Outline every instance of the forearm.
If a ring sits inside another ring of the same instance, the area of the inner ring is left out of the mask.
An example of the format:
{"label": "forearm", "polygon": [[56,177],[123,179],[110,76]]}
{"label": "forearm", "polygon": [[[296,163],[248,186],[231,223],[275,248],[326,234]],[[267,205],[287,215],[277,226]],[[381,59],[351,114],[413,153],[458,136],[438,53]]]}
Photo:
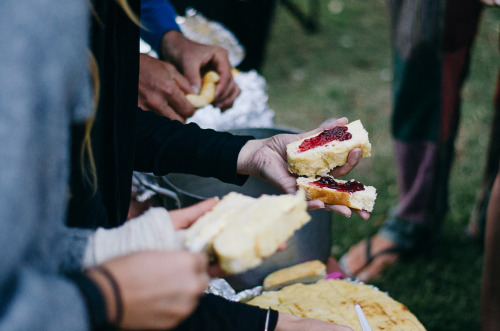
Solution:
{"label": "forearm", "polygon": [[63,331],[70,330],[90,330],[90,325],[88,311],[83,297],[74,283],[60,276],[38,272],[27,266],[19,269],[17,273],[8,281],[3,282],[0,286],[2,290],[2,303],[0,307],[0,330],[59,330]]}
{"label": "forearm", "polygon": [[246,180],[245,176],[238,175],[237,170],[238,156],[242,148],[252,137],[248,136],[235,136],[228,133],[218,132],[208,129],[201,129],[195,124],[184,125],[179,122],[164,118],[150,112],[139,111],[138,118],[138,130],[136,144],[135,170],[154,173],[159,176],[174,172],[193,174],[206,177],[214,177],[226,182],[241,184]]}
{"label": "forearm", "polygon": [[155,250],[170,251],[182,248],[182,242],[179,235],[175,230],[168,213],[164,208],[151,208],[142,215],[128,221],[123,225],[117,228],[109,229],[99,228],[90,238],[86,247],[83,262],[83,267],[88,268],[98,265],[115,258],[136,252],[148,250]]}
{"label": "forearm", "polygon": [[[201,298],[199,306],[192,315],[175,329],[177,331],[184,331],[208,329],[213,330],[234,330],[245,331],[264,330],[267,311],[254,306],[247,305],[242,303],[235,302],[231,302],[221,297],[213,295],[207,295]],[[271,310],[268,328],[269,331],[274,330],[278,317],[278,313]]]}
{"label": "forearm", "polygon": [[161,53],[161,46],[163,37],[166,32],[174,30],[175,31],[179,31],[180,29],[175,20],[177,14],[169,2],[165,0],[141,0],[141,22],[144,26],[141,30],[141,38],[148,42],[155,51],[159,54]]}

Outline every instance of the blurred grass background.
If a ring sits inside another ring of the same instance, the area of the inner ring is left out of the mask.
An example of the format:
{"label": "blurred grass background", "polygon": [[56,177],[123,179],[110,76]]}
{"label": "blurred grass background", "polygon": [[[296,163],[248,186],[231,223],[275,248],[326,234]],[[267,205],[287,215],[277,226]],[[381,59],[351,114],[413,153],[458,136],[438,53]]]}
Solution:
{"label": "blurred grass background", "polygon": [[[266,61],[261,73],[266,78],[269,89],[269,104],[275,112],[277,124],[296,127],[305,130],[313,129],[328,118],[346,116],[350,120],[361,119],[370,134],[373,157],[363,160],[350,176],[366,184],[378,188],[378,198],[371,218],[367,223],[357,216],[347,219],[340,216],[334,216],[333,244],[332,252],[338,259],[352,246],[369,235],[374,234],[390,210],[397,202],[396,174],[390,132],[391,90],[391,57],[389,39],[389,17],[384,0],[358,1],[321,0],[320,32],[309,35],[282,6],[278,6],[267,50]],[[482,245],[464,236],[477,186],[481,178],[487,145],[492,108],[492,98],[496,77],[500,63],[498,53],[498,34],[500,18],[500,9],[487,8],[484,12],[472,56],[473,60],[470,73],[463,94],[461,127],[456,146],[456,156],[450,184],[450,210],[444,224],[444,238],[433,251],[396,265],[372,283],[406,305],[422,322],[428,330],[479,330],[480,286],[482,262]],[[294,0],[305,8],[306,0]]]}

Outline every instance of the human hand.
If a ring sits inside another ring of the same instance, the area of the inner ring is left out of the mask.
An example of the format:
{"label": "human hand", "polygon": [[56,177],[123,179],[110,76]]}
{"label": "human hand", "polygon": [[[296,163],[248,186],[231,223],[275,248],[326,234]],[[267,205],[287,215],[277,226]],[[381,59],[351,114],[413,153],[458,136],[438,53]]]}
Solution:
{"label": "human hand", "polygon": [[[296,176],[288,172],[286,149],[287,144],[322,131],[328,129],[341,125],[345,125],[348,123],[346,118],[342,118],[331,122],[327,123],[320,128],[312,131],[300,134],[280,134],[267,139],[253,140],[248,141],[243,147],[238,157],[237,171],[241,174],[252,175],[272,183],[281,189],[285,193],[293,194],[297,191]],[[370,215],[367,211],[352,209],[346,206],[338,205],[328,205],[319,200],[308,201],[308,209],[314,209],[325,208],[325,209],[337,212],[349,218],[353,211],[364,219],[368,219]],[[349,153],[347,161],[344,165],[335,168],[329,173],[334,177],[345,176],[358,164],[361,157],[361,149],[355,148]]]}
{"label": "human hand", "polygon": [[174,65],[154,58],[145,54],[140,54],[139,92],[138,104],[142,109],[153,111],[159,115],[168,117],[174,120],[178,120],[184,123],[187,118],[193,115],[196,109],[186,98],[186,94],[193,93],[190,84],[187,79],[178,72]]}
{"label": "human hand", "polygon": [[[206,213],[213,209],[219,201],[218,197],[214,197],[203,201],[188,207],[169,211],[170,217],[175,230],[179,230],[188,228],[194,223],[202,216]],[[227,274],[220,266],[216,261],[212,261],[209,265],[207,269],[208,274],[213,278],[216,277],[220,278]]]}
{"label": "human hand", "polygon": [[500,6],[500,0],[478,0],[482,3],[489,6]]}
{"label": "human hand", "polygon": [[[117,282],[122,298],[123,316],[120,323],[116,326],[120,328],[138,330],[169,329],[176,326],[192,313],[197,306],[199,298],[208,284],[207,265],[207,257],[202,254],[196,254],[183,251],[167,252],[152,251],[133,254],[111,260],[103,264]],[[117,305],[111,285],[104,275],[94,268],[87,270],[88,275],[99,286],[105,298],[110,322],[116,320]]]}
{"label": "human hand", "polygon": [[299,317],[284,313],[279,313],[278,320],[275,330],[278,331],[286,330],[289,331],[299,330],[318,331],[353,331],[353,329],[347,326],[344,326],[315,319]]}
{"label": "human hand", "polygon": [[219,201],[219,200],[216,196],[215,198],[211,198],[185,208],[177,209],[169,211],[170,217],[175,230],[185,229],[189,227],[199,219],[202,216],[209,211],[212,210]]}
{"label": "human hand", "polygon": [[[188,207],[169,211],[171,221],[173,225],[175,230],[185,229],[190,227],[194,223],[202,216],[206,213],[213,209],[219,201],[218,197],[214,197],[203,201]],[[216,261],[211,261],[211,262],[208,268],[208,274],[212,277],[218,277],[218,278],[228,275],[220,266]],[[287,243],[283,242],[277,249],[277,251],[284,251],[287,247]]]}
{"label": "human hand", "polygon": [[233,80],[231,63],[229,63],[227,50],[221,47],[196,43],[186,38],[179,31],[169,31],[164,36],[162,40],[161,53],[161,58],[165,59],[174,64],[190,83],[193,86],[199,90],[201,86],[202,74],[211,69],[216,71],[220,76],[220,80],[217,85],[213,105],[223,110],[230,108],[241,91],[237,84]]}

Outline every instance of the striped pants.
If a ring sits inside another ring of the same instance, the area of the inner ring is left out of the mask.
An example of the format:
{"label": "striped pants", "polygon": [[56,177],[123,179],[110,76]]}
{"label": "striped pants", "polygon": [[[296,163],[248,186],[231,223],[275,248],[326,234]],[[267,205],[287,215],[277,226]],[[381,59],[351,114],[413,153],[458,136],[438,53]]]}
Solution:
{"label": "striped pants", "polygon": [[[471,47],[475,38],[482,8],[478,0],[388,0],[391,17],[391,37],[393,52],[393,66],[394,70],[393,95],[392,131],[398,174],[399,203],[394,214],[397,218],[411,223],[424,225],[439,229],[448,208],[448,181],[454,153],[454,145],[460,118],[460,92],[469,69]],[[499,152],[498,146],[500,139],[498,132],[500,116],[495,115],[494,126],[495,138],[491,138],[487,169],[483,186],[487,186],[488,176],[495,175],[498,168]],[[495,109],[499,109],[499,92],[497,88]],[[484,202],[484,198],[478,198],[477,204]]]}

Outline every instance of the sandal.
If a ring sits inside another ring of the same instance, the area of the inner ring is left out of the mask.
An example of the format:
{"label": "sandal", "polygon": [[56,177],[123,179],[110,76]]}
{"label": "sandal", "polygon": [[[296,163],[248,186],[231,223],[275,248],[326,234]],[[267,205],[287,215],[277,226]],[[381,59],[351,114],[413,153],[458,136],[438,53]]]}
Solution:
{"label": "sandal", "polygon": [[[358,270],[363,270],[373,262],[377,258],[383,255],[390,254],[399,254],[399,258],[408,258],[418,253],[421,253],[432,248],[440,236],[440,230],[432,231],[430,227],[422,224],[412,223],[404,220],[392,214],[379,231],[378,235],[393,242],[394,246],[382,250],[374,254],[372,252],[372,242],[373,236],[368,237],[365,241],[365,264]],[[339,263],[345,274],[351,278],[357,278],[348,269],[346,265],[346,259],[348,252],[340,259]]]}
{"label": "sandal", "polygon": [[[372,240],[374,236],[371,236],[365,239],[365,262],[359,270],[363,270],[373,262],[377,258],[383,255],[388,254],[400,254],[400,255],[404,253],[404,249],[396,245],[397,246],[390,247],[382,250],[372,255]],[[348,253],[347,253],[342,256],[339,262],[341,268],[347,277],[354,279],[358,277],[351,273],[346,264],[346,260]]]}

